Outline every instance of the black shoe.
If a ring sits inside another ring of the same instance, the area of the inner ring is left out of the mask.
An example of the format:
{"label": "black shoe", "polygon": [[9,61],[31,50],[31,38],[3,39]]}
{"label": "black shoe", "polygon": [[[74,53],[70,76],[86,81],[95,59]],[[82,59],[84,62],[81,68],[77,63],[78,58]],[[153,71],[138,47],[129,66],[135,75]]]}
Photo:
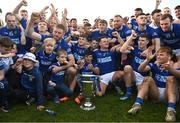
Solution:
{"label": "black shoe", "polygon": [[35,98],[32,97],[28,99],[25,103],[29,106],[33,103],[35,102]]}
{"label": "black shoe", "polygon": [[2,111],[7,113],[8,111],[9,113],[9,107],[7,106],[1,106],[1,109]]}

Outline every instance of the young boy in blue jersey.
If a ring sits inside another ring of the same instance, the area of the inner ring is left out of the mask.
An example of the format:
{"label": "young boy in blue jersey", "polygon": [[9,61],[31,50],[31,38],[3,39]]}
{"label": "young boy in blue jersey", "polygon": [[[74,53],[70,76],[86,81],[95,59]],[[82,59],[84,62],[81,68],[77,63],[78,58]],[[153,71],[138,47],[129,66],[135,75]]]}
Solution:
{"label": "young boy in blue jersey", "polygon": [[[149,42],[149,40],[146,34],[143,34],[139,36],[138,43],[138,47],[131,47],[133,40],[137,38],[137,35],[133,30],[132,33],[130,37],[122,46],[120,51],[123,53],[131,53],[133,57],[131,61],[131,65],[126,65],[124,68],[124,80],[126,88],[126,92],[124,96],[119,98],[121,99],[119,100],[125,100],[129,98],[132,94],[132,89],[133,83],[134,81],[136,85],[138,89],[139,89],[143,81],[144,77],[148,75],[148,73],[144,72],[139,72],[138,69],[139,65],[145,60],[145,57],[141,56],[141,53],[147,49],[148,48],[147,46]],[[131,49],[128,49],[129,48]]]}
{"label": "young boy in blue jersey", "polygon": [[[81,61],[79,65],[79,74],[82,75],[86,75],[84,74],[91,75],[99,75],[100,73],[100,71],[97,64],[94,62],[93,61],[93,52],[89,50],[88,49],[85,53],[84,59],[82,60]],[[79,96],[75,98],[75,102],[78,104],[80,104],[83,97],[82,92],[82,86],[80,81],[82,80],[76,80],[79,82],[77,82],[80,88],[80,92]],[[96,90],[94,90],[98,93],[96,93],[98,96],[99,92],[98,94],[99,91],[98,88],[99,84],[98,86],[99,82],[98,84],[98,78],[96,78],[94,85]]]}
{"label": "young boy in blue jersey", "polygon": [[141,63],[138,69],[141,72],[146,72],[150,70],[152,71],[152,77],[145,77],[140,89],[138,91],[137,97],[135,102],[131,109],[127,112],[131,114],[135,114],[142,109],[141,108],[141,107],[145,98],[146,97],[150,98],[156,101],[158,101],[167,100],[168,102],[167,111],[165,119],[167,121],[176,121],[176,113],[175,109],[176,105],[177,89],[177,84],[174,76],[169,73],[171,72],[167,70],[162,67],[165,64],[169,64],[171,61],[172,54],[172,50],[170,48],[166,47],[162,47],[157,51],[156,56],[156,61],[153,63],[148,64],[153,57],[152,53],[149,49],[145,60]]}
{"label": "young boy in blue jersey", "polygon": [[4,65],[1,61],[0,66],[0,106],[2,111],[4,112],[8,112],[9,107],[8,106],[7,96],[8,94],[8,83],[6,79],[5,78],[5,74]]}
{"label": "young boy in blue jersey", "polygon": [[[65,82],[65,77],[66,71],[69,67],[73,67],[74,65],[74,63],[72,62],[68,62],[67,59],[67,52],[65,50],[61,49],[57,51],[57,57],[56,57],[58,62],[55,63],[49,67],[49,70],[51,73],[52,74],[49,80],[47,87],[47,92],[49,92],[53,98],[53,99],[55,103],[59,103],[61,101],[65,101],[69,99],[69,98],[73,96],[73,90],[66,85]],[[63,92],[63,96],[64,95],[66,96],[61,99],[59,99],[59,97]]]}
{"label": "young boy in blue jersey", "polygon": [[46,38],[44,41],[43,45],[44,49],[39,51],[37,54],[37,59],[39,62],[39,70],[41,71],[43,78],[43,82],[44,94],[46,91],[47,84],[48,82],[49,76],[50,72],[49,74],[48,70],[50,66],[51,65],[56,62],[56,54],[53,52],[55,47],[56,41],[52,38]]}
{"label": "young boy in blue jersey", "polygon": [[101,77],[100,75],[101,80],[100,81],[100,85],[101,91],[98,93],[102,93],[99,95],[104,95],[109,83],[112,82],[119,80],[121,78],[122,78],[123,73],[122,71],[118,71],[117,66],[118,66],[117,63],[118,60],[117,59],[119,58],[119,54],[116,52],[114,52],[110,51],[109,46],[109,42],[107,37],[101,37],[99,43],[100,48],[99,49],[94,51],[94,56],[95,60],[97,63],[100,70],[100,73]]}
{"label": "young boy in blue jersey", "polygon": [[23,60],[21,65],[18,65],[18,67],[16,67],[16,71],[19,73],[21,73],[21,87],[20,89],[16,89],[15,92],[16,97],[20,100],[26,100],[26,104],[29,105],[34,102],[37,101],[37,110],[42,111],[40,110],[44,109],[43,102],[44,104],[43,89],[42,77],[41,73],[37,67],[35,67],[35,65],[38,61],[36,59],[35,55],[29,52],[28,52],[23,56]]}

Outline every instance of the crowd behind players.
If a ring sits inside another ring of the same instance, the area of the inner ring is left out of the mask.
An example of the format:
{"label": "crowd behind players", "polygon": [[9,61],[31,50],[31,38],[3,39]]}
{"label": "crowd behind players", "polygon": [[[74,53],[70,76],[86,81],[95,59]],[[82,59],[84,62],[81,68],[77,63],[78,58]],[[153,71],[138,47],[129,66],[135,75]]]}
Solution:
{"label": "crowd behind players", "polygon": [[[104,96],[107,88],[109,84],[113,85],[118,92],[119,89],[117,85],[124,82],[125,88],[125,94],[120,96],[120,100],[125,100],[130,99],[134,91],[134,87],[137,87],[137,97],[133,105],[127,113],[135,114],[142,109],[143,101],[150,99],[157,101],[161,101],[165,100],[167,103],[167,112],[165,118],[166,121],[176,121],[176,103],[178,100],[178,85],[180,77],[180,4],[174,8],[175,14],[177,18],[173,20],[171,8],[166,7],[162,10],[157,8],[162,1],[156,0],[156,8],[149,14],[144,14],[142,8],[136,8],[131,18],[125,17],[124,18],[120,15],[115,15],[109,22],[109,26],[106,20],[99,18],[95,19],[94,24],[90,24],[88,19],[83,19],[83,24],[78,25],[77,18],[67,19],[67,8],[62,13],[62,17],[58,17],[58,13],[53,4],[45,7],[39,12],[33,12],[29,18],[28,11],[20,8],[28,5],[27,0],[22,0],[15,8],[12,12],[6,13],[5,18],[6,26],[1,19],[0,22],[0,105],[3,112],[8,112],[9,108],[9,104],[13,104],[19,102],[25,102],[28,106],[35,102],[39,111],[44,110],[44,101],[49,99],[56,103],[64,102],[68,100],[73,100],[79,105],[83,99],[82,88],[79,74],[91,74],[100,76],[100,82],[95,83],[96,96]],[[51,11],[51,15],[47,20],[45,12],[49,9]]]}

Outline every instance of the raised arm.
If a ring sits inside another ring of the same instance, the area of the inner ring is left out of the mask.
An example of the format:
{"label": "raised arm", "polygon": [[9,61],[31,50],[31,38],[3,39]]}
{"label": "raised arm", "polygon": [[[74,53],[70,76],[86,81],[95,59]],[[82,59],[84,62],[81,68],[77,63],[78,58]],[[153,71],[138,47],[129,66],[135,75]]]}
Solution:
{"label": "raised arm", "polygon": [[33,12],[30,19],[26,29],[26,35],[31,38],[38,41],[41,41],[41,35],[40,34],[35,32],[34,29],[34,24],[35,20],[37,20],[39,18],[40,14],[36,12]]}
{"label": "raised arm", "polygon": [[19,21],[23,18],[21,17],[23,16],[19,15],[19,11],[22,6],[27,6],[28,4],[26,0],[22,0],[15,8],[13,11],[13,14],[17,17]]}
{"label": "raised arm", "polygon": [[156,4],[155,9],[158,9],[159,4],[160,6],[161,0],[156,0]]}
{"label": "raised arm", "polygon": [[65,28],[65,32],[69,31],[68,30],[68,24],[66,20],[67,16],[67,12],[68,13],[66,8],[64,8],[64,12],[63,10],[62,15],[61,24],[63,24]]}
{"label": "raised arm", "polygon": [[133,40],[137,38],[137,35],[135,31],[134,32],[133,30],[131,35],[127,40],[122,46],[120,50],[120,52],[125,53],[128,51],[129,51],[129,47],[132,43]]}
{"label": "raised arm", "polygon": [[25,30],[24,29],[20,24],[19,27],[21,30],[21,43],[22,45],[26,45],[26,43]]}
{"label": "raised arm", "polygon": [[147,66],[151,60],[155,55],[156,54],[152,54],[152,50],[150,49],[149,48],[146,56],[146,59],[139,65],[138,70],[140,72],[146,72],[150,70],[150,68],[151,67]]}
{"label": "raised arm", "polygon": [[[167,63],[161,65],[162,68],[169,71],[172,75],[179,79],[180,79],[180,70],[178,70],[174,67],[176,63],[174,65],[173,63],[170,59]],[[177,61],[177,63],[178,63],[178,62]]]}

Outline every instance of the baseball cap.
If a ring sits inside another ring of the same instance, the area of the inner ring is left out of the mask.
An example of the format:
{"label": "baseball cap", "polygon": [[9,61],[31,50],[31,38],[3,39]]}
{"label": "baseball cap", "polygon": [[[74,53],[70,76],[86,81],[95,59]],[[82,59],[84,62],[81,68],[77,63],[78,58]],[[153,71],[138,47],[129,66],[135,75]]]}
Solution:
{"label": "baseball cap", "polygon": [[23,59],[28,59],[36,63],[39,61],[36,60],[36,56],[32,53],[28,52],[23,56]]}

